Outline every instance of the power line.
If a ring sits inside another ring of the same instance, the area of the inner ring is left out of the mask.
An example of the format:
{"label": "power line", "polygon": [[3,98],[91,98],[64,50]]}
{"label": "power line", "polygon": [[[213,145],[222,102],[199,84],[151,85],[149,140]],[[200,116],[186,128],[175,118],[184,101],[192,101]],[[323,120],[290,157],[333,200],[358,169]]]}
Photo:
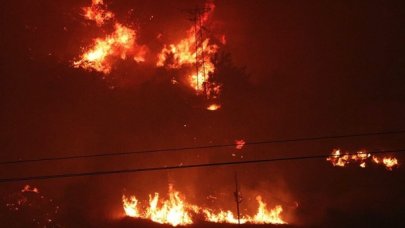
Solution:
{"label": "power line", "polygon": [[[230,144],[225,144],[207,145],[186,147],[151,149],[142,150],[125,152],[111,153],[90,154],[86,155],[59,156],[53,157],[37,158],[31,159],[17,160],[1,161],[0,165],[16,164],[23,163],[39,162],[64,160],[83,159],[88,158],[107,157],[131,155],[140,154],[146,154],[150,153],[183,151],[203,149],[211,149],[218,148],[235,147],[235,143]],[[278,139],[259,141],[246,142],[244,145],[260,145],[282,143],[288,143],[310,141],[314,141],[332,139],[373,136],[401,134],[405,133],[405,130],[399,130],[397,131],[374,132],[351,134],[339,135],[323,136],[305,137],[285,139]]]}
{"label": "power line", "polygon": [[[158,171],[173,170],[184,169],[197,168],[208,167],[223,166],[238,165],[260,163],[265,163],[283,161],[300,160],[328,158],[329,157],[340,157],[336,155],[311,155],[309,156],[285,157],[277,158],[254,160],[241,161],[227,162],[205,163],[186,165],[171,166],[155,167],[146,168],[130,169],[114,170],[104,171],[84,172],[80,173],[70,173],[50,175],[43,175],[22,177],[6,178],[0,179],[0,183],[5,183],[25,181],[40,180],[56,179],[77,177],[92,176],[96,176],[109,175],[130,173],[145,172]],[[400,153],[405,152],[405,149],[395,149],[397,150],[378,151],[370,152],[366,152],[369,154]],[[357,153],[350,153],[346,155],[357,155]]]}

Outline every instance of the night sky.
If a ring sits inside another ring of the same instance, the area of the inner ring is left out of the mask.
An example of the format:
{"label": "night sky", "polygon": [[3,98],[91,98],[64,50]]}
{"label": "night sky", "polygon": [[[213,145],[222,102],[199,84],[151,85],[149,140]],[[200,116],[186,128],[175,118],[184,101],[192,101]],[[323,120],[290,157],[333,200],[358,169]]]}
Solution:
{"label": "night sky", "polygon": [[[137,42],[149,48],[148,60],[140,65],[129,59],[117,61],[109,75],[72,67],[72,63],[95,38],[109,32],[82,18],[81,8],[89,5],[90,1],[15,0],[2,3],[0,80],[0,140],[1,144],[0,161],[89,154],[122,152],[161,148],[187,147],[233,143],[237,139],[251,141],[401,130],[405,130],[405,87],[404,4],[399,1],[339,1],[333,2],[276,0],[217,0],[210,28],[211,34],[226,34],[227,44],[219,50],[216,77],[224,86],[220,97],[221,109],[213,112],[205,110],[206,101],[184,86],[170,83],[173,76],[181,77],[184,72],[154,67],[154,59],[165,43],[178,41],[192,24],[185,10],[192,8],[203,1],[173,0],[106,0],[106,4],[119,20],[137,31]],[[355,165],[344,168],[334,167],[323,159],[313,159],[270,163],[116,175],[5,183],[0,183],[0,221],[12,227],[36,226],[29,223],[30,213],[13,214],[3,205],[26,184],[37,187],[43,195],[53,199],[54,203],[41,206],[36,213],[45,213],[57,204],[60,208],[54,222],[62,227],[106,227],[120,224],[123,212],[121,198],[123,193],[135,194],[144,200],[152,192],[166,194],[169,182],[192,202],[216,208],[234,209],[234,172],[238,173],[241,191],[245,198],[242,207],[252,211],[255,195],[260,194],[272,205],[283,204],[285,219],[292,225],[318,227],[400,226],[403,219],[405,180],[404,166],[388,171],[377,165],[363,169]],[[0,165],[0,178],[177,165],[226,161],[238,161],[289,156],[329,155],[335,147],[352,152],[360,150],[375,151],[405,149],[404,134],[249,146],[238,151],[231,147],[205,150],[198,150],[9,165]],[[210,194],[220,198],[214,202],[205,199]],[[396,157],[403,164],[405,156],[398,153]],[[161,41],[155,38],[162,33]]]}

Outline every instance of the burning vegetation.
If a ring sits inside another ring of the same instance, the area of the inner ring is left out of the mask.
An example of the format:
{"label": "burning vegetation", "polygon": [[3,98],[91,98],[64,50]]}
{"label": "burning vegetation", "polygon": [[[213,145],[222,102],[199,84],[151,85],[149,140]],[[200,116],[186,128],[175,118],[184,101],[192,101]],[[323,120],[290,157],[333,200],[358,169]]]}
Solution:
{"label": "burning vegetation", "polygon": [[392,172],[393,168],[400,166],[399,165],[397,158],[389,156],[380,157],[375,155],[372,155],[363,151],[359,151],[355,154],[351,154],[347,152],[343,154],[344,153],[341,153],[340,149],[335,149],[332,153],[326,160],[330,162],[333,166],[344,167],[350,164],[356,164],[360,166],[362,168],[366,168],[366,167],[368,163],[372,163],[383,166],[388,170]]}
{"label": "burning vegetation", "polygon": [[186,33],[186,37],[175,44],[164,45],[163,49],[158,55],[158,61],[156,65],[159,67],[166,67],[176,69],[186,66],[195,66],[196,71],[187,76],[190,87],[194,89],[198,93],[204,92],[209,96],[216,96],[220,89],[220,85],[216,83],[211,83],[210,80],[211,75],[215,72],[215,66],[212,60],[213,56],[218,52],[219,46],[211,42],[210,38],[204,37],[203,34],[204,27],[211,16],[216,6],[212,2],[208,2],[203,9],[196,9],[194,21],[195,25],[190,28]]}
{"label": "burning vegetation", "polygon": [[[169,44],[164,44],[162,49],[157,55],[156,67],[170,69],[187,69],[189,73],[185,77],[181,82],[186,82],[187,86],[195,91],[197,95],[200,95],[206,98],[208,102],[206,109],[210,111],[219,110],[221,106],[218,101],[222,85],[214,80],[215,68],[215,64],[213,60],[220,48],[220,45],[225,45],[225,34],[215,42],[205,33],[207,29],[206,25],[211,18],[215,8],[214,2],[210,1],[205,4],[204,8],[198,8],[193,11],[193,20],[194,24],[185,32],[186,36],[175,43]],[[92,45],[83,49],[83,53],[72,63],[75,68],[82,68],[89,71],[96,71],[106,75],[111,73],[114,62],[119,59],[126,60],[130,55],[136,63],[146,62],[147,46],[137,44],[137,31],[124,25],[116,20],[113,12],[109,11],[102,0],[93,0],[91,6],[83,8],[83,15],[86,20],[93,21],[99,27],[107,27],[113,23],[113,32],[102,37],[95,38]]]}
{"label": "burning vegetation", "polygon": [[193,224],[197,218],[201,218],[205,221],[215,223],[242,224],[246,223],[253,224],[286,224],[281,215],[283,211],[282,206],[278,205],[274,209],[269,209],[266,203],[262,201],[262,197],[259,194],[256,198],[257,204],[258,204],[256,214],[252,216],[248,215],[240,215],[239,221],[237,213],[236,215],[230,210],[216,210],[188,203],[183,195],[174,189],[172,185],[169,185],[168,198],[166,199],[160,197],[159,193],[150,194],[149,199],[146,205],[141,205],[137,197],[123,195],[122,199],[125,215],[130,217],[150,220],[157,223],[164,224],[169,224],[173,226]]}

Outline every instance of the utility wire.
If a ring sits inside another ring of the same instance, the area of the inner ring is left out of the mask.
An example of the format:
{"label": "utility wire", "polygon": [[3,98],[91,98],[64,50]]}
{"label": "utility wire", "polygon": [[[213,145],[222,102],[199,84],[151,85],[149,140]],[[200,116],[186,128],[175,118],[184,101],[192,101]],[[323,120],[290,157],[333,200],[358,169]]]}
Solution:
{"label": "utility wire", "polygon": [[[185,165],[155,167],[132,169],[113,170],[103,171],[86,172],[78,173],[69,173],[50,175],[46,175],[30,176],[22,177],[4,178],[0,179],[0,183],[5,183],[25,181],[40,180],[56,179],[77,177],[92,176],[96,176],[109,175],[131,173],[143,172],[160,171],[171,170],[186,169],[195,168],[210,167],[221,166],[240,165],[244,164],[265,163],[283,161],[300,160],[328,158],[329,157],[339,157],[343,155],[311,155],[309,156],[283,157],[277,158],[264,159],[256,160],[238,161],[234,161],[211,163],[205,163]],[[397,153],[401,153],[405,152],[405,149],[395,149],[397,150],[377,151],[371,152],[367,152],[367,154],[374,154]],[[357,153],[350,153],[346,155],[357,155]]]}
{"label": "utility wire", "polygon": [[[143,154],[165,152],[173,152],[193,150],[202,149],[211,149],[218,148],[235,147],[235,143],[231,144],[227,144],[205,145],[200,146],[180,147],[153,149],[124,152],[108,153],[93,154],[83,155],[61,156],[50,157],[29,159],[13,160],[5,161],[1,161],[0,165],[4,165],[24,163],[65,160],[82,159],[88,158],[107,157],[121,156],[128,155]],[[288,143],[310,141],[347,138],[372,136],[387,135],[404,134],[405,130],[396,130],[398,131],[374,132],[352,134],[338,135],[325,136],[305,137],[285,139],[278,139],[259,141],[246,142],[244,145],[260,145],[282,143]]]}

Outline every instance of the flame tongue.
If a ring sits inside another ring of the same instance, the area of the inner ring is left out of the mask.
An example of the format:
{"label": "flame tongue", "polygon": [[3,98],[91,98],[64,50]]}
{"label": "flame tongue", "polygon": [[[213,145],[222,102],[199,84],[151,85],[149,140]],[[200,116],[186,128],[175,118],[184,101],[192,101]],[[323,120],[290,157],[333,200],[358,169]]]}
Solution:
{"label": "flame tongue", "polygon": [[273,209],[269,211],[267,208],[267,204],[262,201],[262,197],[260,195],[256,197],[257,202],[259,203],[259,207],[257,213],[252,220],[256,223],[261,224],[283,224],[287,223],[285,222],[280,218],[280,214],[281,214],[283,210],[281,206],[279,205],[278,205]]}
{"label": "flame tongue", "polygon": [[169,187],[168,199],[164,200],[159,198],[159,193],[155,193],[153,196],[149,194],[149,205],[145,212],[139,212],[138,207],[138,201],[135,196],[127,197],[124,194],[123,198],[123,204],[124,210],[127,216],[133,217],[137,218],[148,219],[157,223],[164,224],[169,224],[173,226],[182,225],[192,224],[193,223],[190,212],[193,208],[193,206],[187,204],[181,197],[179,192],[173,190],[172,186]]}
{"label": "flame tongue", "polygon": [[180,192],[174,191],[170,185],[169,192],[169,199],[162,202],[160,206],[158,205],[159,201],[159,194],[155,193],[154,197],[149,196],[149,207],[147,212],[146,217],[151,219],[152,221],[163,224],[170,224],[174,226],[192,224],[192,220],[190,215],[187,209],[187,205],[180,197]]}

